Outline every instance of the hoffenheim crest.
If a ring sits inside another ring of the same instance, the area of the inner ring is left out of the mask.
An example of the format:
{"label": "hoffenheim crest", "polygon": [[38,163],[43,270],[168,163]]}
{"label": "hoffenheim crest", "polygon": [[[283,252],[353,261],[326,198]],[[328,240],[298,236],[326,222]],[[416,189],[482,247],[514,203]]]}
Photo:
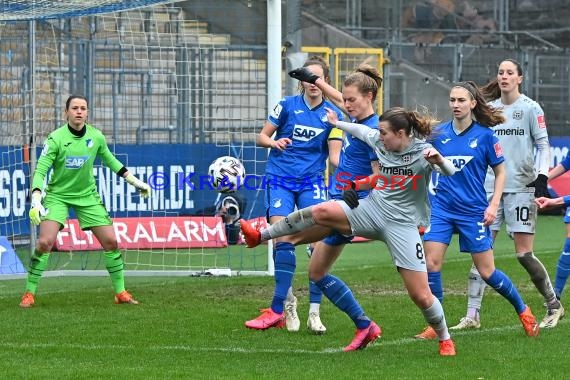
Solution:
{"label": "hoffenheim crest", "polygon": [[475,138],[473,138],[469,140],[469,147],[473,148],[473,149],[477,147],[478,143],[477,139]]}

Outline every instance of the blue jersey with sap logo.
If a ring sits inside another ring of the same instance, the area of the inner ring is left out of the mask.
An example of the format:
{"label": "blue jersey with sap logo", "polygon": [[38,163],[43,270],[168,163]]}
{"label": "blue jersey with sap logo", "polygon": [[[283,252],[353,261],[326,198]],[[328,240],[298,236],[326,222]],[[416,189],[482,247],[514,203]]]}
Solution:
{"label": "blue jersey with sap logo", "polygon": [[343,117],[340,110],[330,102],[326,100],[314,108],[309,108],[302,94],[281,99],[268,116],[268,121],[276,127],[275,141],[281,138],[290,138],[293,142],[283,151],[271,148],[266,166],[266,173],[276,176],[300,179],[300,180],[322,176],[324,172],[328,155],[328,140],[329,134],[333,128],[327,121],[325,107],[336,111],[340,121]]}
{"label": "blue jersey with sap logo", "polygon": [[[333,176],[330,181],[329,196],[333,199],[341,199],[342,191],[350,182],[356,179],[367,177],[372,174],[372,169],[371,162],[379,160],[374,150],[365,142],[349,134],[345,134],[342,148],[339,160],[339,165],[336,169]],[[379,124],[379,119],[378,115],[374,114],[356,123],[365,125],[372,129],[377,129]],[[364,198],[369,194],[370,190],[361,190],[357,192],[359,198]]]}
{"label": "blue jersey with sap logo", "polygon": [[436,210],[449,214],[462,215],[477,215],[479,218],[488,206],[484,185],[488,166],[494,167],[504,161],[503,153],[497,138],[492,130],[474,121],[468,128],[458,135],[453,128],[451,120],[437,126],[432,135],[432,145],[446,158],[453,162],[458,171],[451,176],[439,176],[435,189],[435,195],[432,199],[432,213]]}

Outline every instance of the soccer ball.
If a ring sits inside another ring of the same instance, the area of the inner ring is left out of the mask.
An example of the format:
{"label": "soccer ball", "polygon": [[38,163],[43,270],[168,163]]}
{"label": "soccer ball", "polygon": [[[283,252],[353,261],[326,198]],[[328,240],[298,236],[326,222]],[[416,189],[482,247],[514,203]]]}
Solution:
{"label": "soccer ball", "polygon": [[212,184],[215,190],[219,192],[235,192],[243,182],[245,175],[245,168],[239,159],[231,156],[223,156],[214,160],[209,166],[208,173],[212,181]]}

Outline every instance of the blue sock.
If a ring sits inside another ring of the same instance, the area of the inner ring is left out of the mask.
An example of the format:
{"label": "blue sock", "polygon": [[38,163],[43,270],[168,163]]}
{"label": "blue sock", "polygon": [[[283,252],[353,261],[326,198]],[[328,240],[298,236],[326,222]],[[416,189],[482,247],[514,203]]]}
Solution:
{"label": "blue sock", "polygon": [[434,296],[439,300],[442,305],[443,303],[443,289],[441,277],[441,272],[439,271],[437,272],[428,272],[428,283],[431,291]]}
{"label": "blue sock", "polygon": [[323,278],[315,283],[318,287],[332,303],[347,314],[353,321],[358,329],[367,328],[370,324],[370,319],[365,314],[362,308],[359,304],[346,284],[338,278],[330,274],[326,274]]}
{"label": "blue sock", "polygon": [[285,242],[277,242],[275,246],[274,256],[275,274],[275,288],[271,308],[275,313],[283,313],[284,307],[284,303],[289,288],[292,284],[296,266],[295,246],[291,243]]}
{"label": "blue sock", "polygon": [[314,303],[319,304],[321,303],[323,293],[320,289],[313,281],[309,281],[310,303]]}
{"label": "blue sock", "polygon": [[555,280],[554,289],[557,298],[560,299],[567,280],[570,275],[570,238],[567,238],[564,245],[563,251],[560,256],[557,265]]}
{"label": "blue sock", "polygon": [[485,282],[508,300],[514,307],[518,315],[525,310],[526,306],[514,284],[508,276],[498,269],[497,268]]}

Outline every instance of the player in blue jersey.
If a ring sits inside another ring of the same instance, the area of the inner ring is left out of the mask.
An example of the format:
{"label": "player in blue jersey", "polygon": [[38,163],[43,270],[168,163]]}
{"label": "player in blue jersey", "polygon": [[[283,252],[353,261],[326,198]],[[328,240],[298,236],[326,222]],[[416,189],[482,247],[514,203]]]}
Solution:
{"label": "player in blue jersey", "polygon": [[[323,177],[328,156],[334,166],[338,165],[338,157],[342,142],[342,137],[338,129],[336,137],[332,126],[328,123],[325,108],[334,108],[341,118],[341,112],[332,103],[325,99],[321,90],[312,83],[300,82],[301,93],[296,96],[285,97],[272,109],[257,139],[258,146],[270,148],[266,169],[266,195],[265,202],[269,224],[276,223],[295,210],[317,204],[327,199],[327,191]],[[254,319],[245,322],[246,327],[261,330],[273,327],[282,327],[284,318],[289,331],[299,331],[300,323],[296,310],[297,300],[291,288],[296,267],[296,260],[294,243],[288,236],[274,240],[275,285],[273,299],[269,308],[261,310],[261,315]],[[329,67],[321,57],[312,57],[303,64],[310,72],[325,80],[329,81]],[[309,284],[310,294],[311,312],[315,314],[320,325],[319,307],[323,293],[313,284]]]}
{"label": "player in blue jersey", "polygon": [[[558,300],[560,300],[568,278],[570,275],[570,207],[567,207],[563,220],[566,226],[566,239],[560,256],[558,260],[554,284],[554,291]],[[570,200],[570,196],[566,195],[566,196],[553,199],[545,197],[540,197],[536,199],[537,206],[542,209],[550,207],[561,206],[570,206]],[[570,155],[567,155],[560,163],[549,172],[548,177],[548,181],[556,178],[570,170]],[[564,316],[564,311],[562,308],[559,319]]]}
{"label": "player in blue jersey", "polygon": [[[547,177],[550,164],[550,149],[546,124],[543,111],[539,104],[520,92],[519,88],[523,80],[522,66],[515,60],[507,59],[501,62],[495,79],[480,89],[492,107],[502,109],[506,121],[492,128],[498,138],[504,153],[507,177],[496,220],[490,227],[495,239],[504,221],[506,230],[513,239],[515,253],[518,261],[527,272],[535,286],[544,299],[546,314],[540,323],[541,328],[554,328],[565,311],[556,296],[547,271],[539,259],[534,254],[534,237],[537,220],[535,197],[548,196]],[[480,328],[480,312],[485,285],[476,269],[472,267],[469,276],[467,313],[456,326],[450,329]],[[493,192],[493,173],[488,171],[485,186],[488,196]],[[538,152],[535,166],[535,146]]]}
{"label": "player in blue jersey", "polygon": [[[513,305],[528,336],[537,336],[539,327],[530,309],[523,301],[515,286],[507,275],[495,267],[493,255],[493,244],[489,227],[495,221],[505,182],[505,165],[501,146],[491,127],[505,121],[500,111],[487,105],[481,92],[473,82],[461,82],[451,88],[449,103],[453,113],[453,119],[436,127],[431,143],[441,154],[455,164],[457,171],[453,176],[440,177],[437,182],[431,206],[430,224],[424,236],[424,240],[429,282],[432,293],[443,303],[443,289],[441,277],[441,270],[445,253],[455,231],[459,234],[460,251],[470,253],[474,264],[485,281]],[[495,175],[494,194],[488,203],[484,185],[488,167],[491,167]],[[438,337],[432,327],[429,326],[415,338],[429,339]]]}
{"label": "player in blue jersey", "polygon": [[[373,130],[363,125],[338,121],[336,113],[330,109],[327,114],[330,122],[347,133],[357,137],[373,148],[378,158],[381,171],[380,175],[374,175],[350,183],[347,192],[363,189],[371,189],[369,196],[352,204],[342,201],[329,201],[291,213],[286,218],[262,231],[255,230],[247,221],[240,225],[248,247],[254,247],[262,242],[278,237],[290,235],[307,230],[316,235],[326,236],[335,231],[345,235],[356,235],[385,242],[412,300],[420,308],[425,319],[438,332],[440,356],[455,356],[455,346],[449,334],[440,302],[432,294],[429,288],[422,243],[418,230],[418,222],[426,219],[428,214],[427,187],[432,170],[436,168],[446,175],[452,175],[456,169],[449,160],[445,159],[428,143],[422,140],[431,133],[432,119],[401,108],[393,108],[380,115],[378,129]],[[362,349],[377,339],[381,333],[380,327],[368,318],[347,285],[335,276],[326,273],[316,284],[331,301],[351,318],[356,326],[356,332],[352,341],[343,351],[352,351]]]}
{"label": "player in blue jersey", "polygon": [[[382,79],[378,70],[367,64],[362,64],[356,68],[354,72],[346,76],[341,93],[325,81],[305,68],[300,68],[290,71],[290,76],[304,82],[313,83],[322,90],[326,97],[348,114],[353,122],[365,125],[372,129],[377,129],[379,119],[374,110],[374,105],[378,92],[381,87]],[[369,145],[351,135],[344,136],[338,165],[329,181],[329,198],[338,200],[342,198],[343,190],[347,183],[367,177],[372,174],[379,174],[378,165],[378,160],[374,151]],[[345,245],[353,240],[353,236],[347,236],[338,233],[334,233],[316,244],[312,251],[309,266],[309,278],[312,284],[320,281],[328,272],[341,253]],[[310,331],[317,333],[325,333],[324,326],[320,325],[314,313],[310,310],[307,326]],[[358,190],[354,195],[353,203],[368,196],[370,190]],[[304,242],[307,236],[302,232],[294,236],[295,242]]]}

